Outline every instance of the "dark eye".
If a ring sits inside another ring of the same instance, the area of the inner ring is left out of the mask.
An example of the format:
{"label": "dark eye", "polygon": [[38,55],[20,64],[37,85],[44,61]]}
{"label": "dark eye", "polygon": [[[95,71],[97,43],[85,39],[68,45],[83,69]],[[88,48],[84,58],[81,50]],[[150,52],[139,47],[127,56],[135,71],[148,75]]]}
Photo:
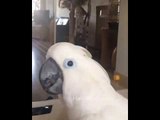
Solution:
{"label": "dark eye", "polygon": [[71,60],[67,62],[67,65],[71,67],[72,65],[73,67],[73,60],[72,62]]}
{"label": "dark eye", "polygon": [[72,59],[65,59],[64,62],[64,67],[67,68],[74,68],[76,64],[74,60]]}

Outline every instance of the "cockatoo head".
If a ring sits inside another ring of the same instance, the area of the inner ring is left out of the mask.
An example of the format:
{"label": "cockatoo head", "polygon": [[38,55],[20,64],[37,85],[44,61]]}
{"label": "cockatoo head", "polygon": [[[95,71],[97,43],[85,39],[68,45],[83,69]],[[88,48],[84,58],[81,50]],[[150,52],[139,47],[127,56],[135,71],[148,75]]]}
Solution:
{"label": "cockatoo head", "polygon": [[[96,87],[95,85],[97,85],[99,81],[96,81],[102,78],[96,79],[93,74],[99,74],[103,79],[102,70],[98,67],[100,66],[96,67],[96,66],[92,59],[92,56],[88,50],[80,46],[65,42],[59,42],[61,43],[57,43],[50,47],[48,51],[46,56],[46,60],[42,66],[40,72],[40,82],[42,86],[48,93],[55,94],[60,94],[64,92],[65,91],[70,91],[74,92],[74,90],[79,92],[80,91],[81,91],[83,87],[86,91],[88,89],[88,85]],[[92,84],[92,83],[96,83],[97,84]],[[70,88],[72,87],[73,89]]]}

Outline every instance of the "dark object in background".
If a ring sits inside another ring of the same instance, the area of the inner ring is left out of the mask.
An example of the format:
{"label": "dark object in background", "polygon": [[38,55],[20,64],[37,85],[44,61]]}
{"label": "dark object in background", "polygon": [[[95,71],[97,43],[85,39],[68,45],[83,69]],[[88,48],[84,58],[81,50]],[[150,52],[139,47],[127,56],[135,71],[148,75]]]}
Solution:
{"label": "dark object in background", "polygon": [[54,98],[50,96],[46,99],[49,100],[53,99]]}
{"label": "dark object in background", "polygon": [[109,29],[112,30],[118,30],[118,23],[116,22],[109,22],[108,25],[109,25]]}
{"label": "dark object in background", "polygon": [[46,106],[40,107],[32,108],[32,116],[37,115],[47,114],[51,113],[52,109],[52,105],[48,105],[50,106]]}
{"label": "dark object in background", "polygon": [[[118,29],[110,29],[105,28],[101,29],[101,55],[100,62],[103,67],[108,71],[112,71],[112,73],[114,69],[113,66],[116,66],[112,64],[112,60],[113,52],[117,46],[117,45]],[[117,59],[113,60],[116,61],[116,60]]]}
{"label": "dark object in background", "polygon": [[69,40],[69,18],[63,17],[60,18],[59,17],[56,23],[56,42],[68,42]]}
{"label": "dark object in background", "polygon": [[79,33],[79,34],[76,35],[75,40],[75,45],[78,45],[86,48],[87,46],[87,42],[85,38],[84,34]]}
{"label": "dark object in background", "polygon": [[98,62],[100,63],[100,60],[101,54],[99,50],[100,49],[97,49],[91,46],[87,46],[88,51],[92,54],[92,58]]}
{"label": "dark object in background", "polygon": [[49,96],[46,100],[58,99],[58,95],[52,95],[54,96]]}

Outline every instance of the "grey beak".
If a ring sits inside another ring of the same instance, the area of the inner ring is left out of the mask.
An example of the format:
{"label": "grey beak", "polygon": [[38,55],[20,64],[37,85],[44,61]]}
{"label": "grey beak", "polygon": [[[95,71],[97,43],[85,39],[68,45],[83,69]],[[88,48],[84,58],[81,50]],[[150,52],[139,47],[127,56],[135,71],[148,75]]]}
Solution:
{"label": "grey beak", "polygon": [[49,59],[48,58],[42,66],[40,70],[39,77],[40,82],[44,90],[48,93],[55,95],[62,94],[62,90],[63,76],[62,71],[59,66],[54,59],[50,58]]}

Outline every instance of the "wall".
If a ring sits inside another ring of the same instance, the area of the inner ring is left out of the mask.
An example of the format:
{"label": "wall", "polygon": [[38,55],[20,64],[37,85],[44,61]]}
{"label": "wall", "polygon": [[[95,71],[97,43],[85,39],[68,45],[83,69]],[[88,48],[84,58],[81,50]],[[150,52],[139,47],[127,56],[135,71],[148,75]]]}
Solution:
{"label": "wall", "polygon": [[45,10],[46,8],[46,0],[40,0],[40,8],[41,10]]}
{"label": "wall", "polygon": [[96,30],[96,6],[104,5],[108,5],[109,4],[109,0],[91,0],[91,15],[90,19],[89,34],[89,38],[90,36],[89,40],[89,44],[92,46],[94,46],[95,42]]}
{"label": "wall", "polygon": [[50,12],[50,17],[53,17],[54,15],[54,0],[46,0],[46,10],[49,10]]}
{"label": "wall", "polygon": [[128,77],[128,0],[121,0],[120,7],[119,25],[118,40],[117,55],[116,68],[116,72],[117,72],[123,75]]}
{"label": "wall", "polygon": [[45,9],[46,10],[50,10],[50,17],[56,16],[57,17],[69,17],[69,10],[67,8],[63,8],[63,9],[58,7],[58,1],[60,0],[41,0],[41,9],[44,10]]}
{"label": "wall", "polygon": [[51,17],[55,16],[54,15],[54,6],[55,8],[54,4],[54,0],[40,0],[40,9],[43,10],[49,10],[50,16]]}
{"label": "wall", "polygon": [[56,17],[69,17],[69,10],[66,8],[59,8],[58,3],[59,0],[55,0],[56,2]]}

